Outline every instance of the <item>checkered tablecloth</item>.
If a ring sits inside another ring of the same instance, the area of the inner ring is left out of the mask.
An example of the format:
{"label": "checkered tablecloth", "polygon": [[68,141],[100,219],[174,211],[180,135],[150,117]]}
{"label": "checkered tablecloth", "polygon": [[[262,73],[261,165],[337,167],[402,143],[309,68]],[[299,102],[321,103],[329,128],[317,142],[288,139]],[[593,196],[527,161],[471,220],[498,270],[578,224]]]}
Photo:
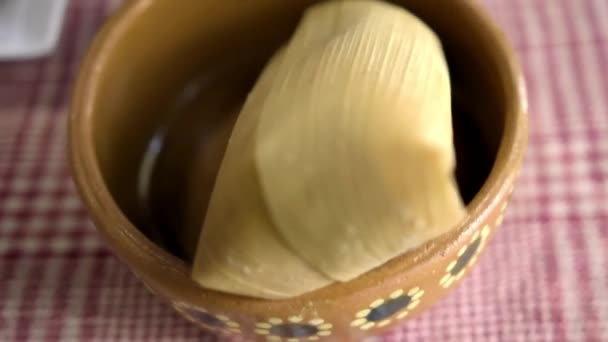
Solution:
{"label": "checkered tablecloth", "polygon": [[[525,69],[530,99],[530,144],[527,160],[505,222],[468,278],[444,300],[429,311],[377,340],[389,341],[608,341],[608,0],[484,0],[485,4],[511,38]],[[66,161],[66,112],[78,63],[96,30],[119,1],[99,0],[72,0],[60,45],[53,56],[32,61],[0,63],[0,341],[211,341],[216,339],[201,332],[151,295],[107,249],[94,230],[75,193]]]}

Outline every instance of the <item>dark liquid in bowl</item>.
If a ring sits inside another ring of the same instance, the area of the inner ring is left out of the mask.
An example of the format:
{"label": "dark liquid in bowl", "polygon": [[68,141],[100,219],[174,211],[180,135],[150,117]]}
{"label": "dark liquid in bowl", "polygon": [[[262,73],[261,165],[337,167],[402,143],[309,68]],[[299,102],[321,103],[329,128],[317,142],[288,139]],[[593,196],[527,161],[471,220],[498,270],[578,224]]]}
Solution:
{"label": "dark liquid in bowl", "polygon": [[[193,250],[184,247],[179,241],[197,241],[196,234],[188,233],[200,229],[214,182],[233,125],[244,101],[265,62],[261,59],[244,62],[235,62],[197,77],[187,84],[167,111],[166,119],[151,138],[139,170],[137,186],[137,213],[129,216],[144,233],[175,255],[187,261],[191,261]],[[469,78],[456,72],[453,76],[453,123],[457,162],[457,181],[465,202],[470,202],[485,181],[493,165],[497,142],[484,141],[479,118],[493,109],[476,100],[476,96],[467,85]]]}

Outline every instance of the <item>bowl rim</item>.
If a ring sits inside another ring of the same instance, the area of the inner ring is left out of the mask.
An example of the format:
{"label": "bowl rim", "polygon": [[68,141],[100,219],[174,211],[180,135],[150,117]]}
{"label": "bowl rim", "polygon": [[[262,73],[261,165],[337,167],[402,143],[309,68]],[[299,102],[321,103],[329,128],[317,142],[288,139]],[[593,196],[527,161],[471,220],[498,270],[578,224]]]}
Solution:
{"label": "bowl rim", "polygon": [[[152,2],[148,1],[129,1],[109,18],[96,35],[81,64],[77,79],[69,112],[68,133],[68,149],[70,165],[78,192],[97,229],[115,255],[125,262],[136,276],[144,279],[148,286],[154,284],[154,290],[164,292],[171,298],[183,298],[184,303],[194,298],[219,301],[225,305],[263,305],[273,302],[293,303],[297,301],[326,300],[349,296],[368,289],[371,285],[380,283],[383,276],[401,273],[420,265],[432,263],[438,256],[468,238],[479,227],[487,213],[511,188],[520,166],[523,161],[527,143],[527,98],[524,78],[514,52],[504,34],[482,6],[472,1],[463,1],[462,5],[481,23],[481,28],[486,31],[485,39],[495,47],[492,58],[504,64],[499,76],[504,78],[506,104],[503,134],[494,164],[484,184],[467,207],[469,213],[451,232],[426,244],[397,257],[380,266],[373,272],[366,273],[352,281],[332,284],[326,287],[297,297],[279,300],[270,300],[246,297],[204,289],[191,280],[188,264],[155,244],[133,225],[116,203],[106,186],[97,161],[91,124],[94,116],[97,92],[104,65],[124,29]],[[436,244],[441,238],[448,243]]]}

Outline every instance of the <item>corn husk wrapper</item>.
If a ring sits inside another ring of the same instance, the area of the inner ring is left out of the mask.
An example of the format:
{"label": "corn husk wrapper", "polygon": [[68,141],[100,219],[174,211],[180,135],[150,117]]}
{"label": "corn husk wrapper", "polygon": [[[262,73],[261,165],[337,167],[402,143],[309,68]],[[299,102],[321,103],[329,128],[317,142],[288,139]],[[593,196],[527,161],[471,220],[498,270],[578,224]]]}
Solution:
{"label": "corn husk wrapper", "polygon": [[454,178],[455,158],[452,137],[450,86],[448,70],[439,40],[425,24],[411,14],[393,5],[367,0],[322,3],[308,10],[291,40],[269,63],[251,93],[237,121],[216,181],[197,249],[192,277],[203,286],[222,291],[263,298],[284,298],[298,295],[337,281],[348,281],[453,228],[464,215],[464,208]]}

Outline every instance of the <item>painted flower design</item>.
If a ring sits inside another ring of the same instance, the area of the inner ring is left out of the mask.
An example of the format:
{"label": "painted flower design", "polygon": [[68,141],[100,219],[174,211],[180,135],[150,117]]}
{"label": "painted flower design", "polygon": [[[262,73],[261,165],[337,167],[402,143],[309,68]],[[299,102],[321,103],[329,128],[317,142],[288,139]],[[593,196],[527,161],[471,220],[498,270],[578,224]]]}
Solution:
{"label": "painted flower design", "polygon": [[210,330],[225,333],[237,334],[241,333],[240,324],[224,315],[211,313],[203,308],[195,308],[179,306],[176,306],[177,310],[183,313],[192,321]]}
{"label": "painted flower design", "polygon": [[317,340],[323,337],[331,335],[331,331],[333,327],[331,323],[327,323],[322,319],[318,318],[306,321],[300,316],[293,316],[285,320],[278,318],[271,318],[264,322],[260,322],[256,324],[255,334],[267,336],[267,341],[284,341],[288,342],[311,341]]}
{"label": "painted flower design", "polygon": [[362,310],[357,313],[355,318],[351,323],[351,327],[357,327],[362,330],[368,330],[375,327],[383,327],[391,323],[392,321],[402,319],[408,315],[410,311],[418,305],[422,296],[424,295],[424,291],[418,287],[414,287],[406,293],[403,289],[395,290],[387,299],[379,299],[371,303],[368,308]]}
{"label": "painted flower design", "polygon": [[446,288],[450,287],[455,282],[461,279],[469,266],[475,263],[477,257],[483,248],[490,231],[489,225],[485,225],[482,229],[477,231],[473,236],[470,243],[464,246],[459,250],[457,258],[449,264],[446,269],[446,273],[440,281],[440,285]]}

